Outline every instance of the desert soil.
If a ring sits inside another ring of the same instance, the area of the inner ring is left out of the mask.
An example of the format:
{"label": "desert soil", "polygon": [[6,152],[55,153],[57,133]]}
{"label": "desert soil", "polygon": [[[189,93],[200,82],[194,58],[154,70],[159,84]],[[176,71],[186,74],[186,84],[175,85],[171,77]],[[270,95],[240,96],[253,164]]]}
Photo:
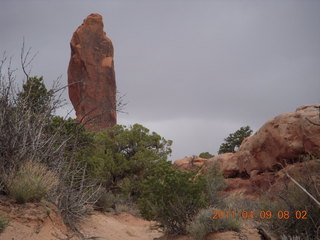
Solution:
{"label": "desert soil", "polygon": [[[16,204],[8,198],[0,195],[0,214],[8,217],[10,221],[4,232],[0,234],[0,240],[79,240],[65,225],[55,206],[48,202],[43,201],[39,203]],[[163,233],[154,228],[154,223],[134,216],[128,213],[121,213],[117,214],[96,212],[95,211],[81,222],[79,227],[84,234],[88,239],[107,240],[185,240],[191,240],[190,236],[169,236],[163,237]],[[245,222],[240,233],[230,231],[211,234],[207,237],[207,240],[217,240],[221,239],[226,240],[261,240],[260,236],[252,224]]]}

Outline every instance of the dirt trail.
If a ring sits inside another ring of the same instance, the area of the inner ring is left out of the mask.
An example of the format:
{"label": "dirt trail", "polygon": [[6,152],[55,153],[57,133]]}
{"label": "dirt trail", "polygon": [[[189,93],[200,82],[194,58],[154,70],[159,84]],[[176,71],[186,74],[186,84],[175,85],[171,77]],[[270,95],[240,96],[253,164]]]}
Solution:
{"label": "dirt trail", "polygon": [[106,240],[152,240],[161,236],[163,234],[156,230],[151,230],[152,222],[146,221],[142,219],[133,216],[127,213],[121,213],[118,215],[111,214],[107,214],[96,212],[93,214],[80,225],[85,235],[100,237],[97,239]]}

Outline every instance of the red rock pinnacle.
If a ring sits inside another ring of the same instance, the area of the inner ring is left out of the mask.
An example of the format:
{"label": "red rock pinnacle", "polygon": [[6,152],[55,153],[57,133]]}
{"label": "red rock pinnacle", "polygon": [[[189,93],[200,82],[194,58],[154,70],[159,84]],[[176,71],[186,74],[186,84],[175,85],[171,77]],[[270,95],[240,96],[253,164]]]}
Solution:
{"label": "red rock pinnacle", "polygon": [[114,56],[112,43],[103,30],[102,16],[98,14],[90,14],[77,29],[74,33],[70,42],[71,50],[71,58],[69,63],[68,72],[69,96],[76,112],[77,120],[82,123],[88,128],[96,131],[111,127],[115,125],[117,120],[116,111],[116,86],[113,56]]}

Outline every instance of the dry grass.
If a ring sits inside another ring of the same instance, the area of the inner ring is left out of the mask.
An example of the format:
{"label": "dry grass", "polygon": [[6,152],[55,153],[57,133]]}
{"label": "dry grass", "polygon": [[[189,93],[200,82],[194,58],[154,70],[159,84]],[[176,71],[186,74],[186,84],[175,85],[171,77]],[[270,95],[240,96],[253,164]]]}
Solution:
{"label": "dry grass", "polygon": [[39,201],[54,187],[58,184],[57,176],[44,165],[38,162],[34,161],[28,161],[19,168],[16,172],[7,177],[7,185],[10,195],[15,199],[17,203],[23,203],[28,202]]}
{"label": "dry grass", "polygon": [[198,240],[206,239],[204,238],[210,233],[220,231],[229,231],[227,230],[236,231],[240,231],[240,220],[231,216],[222,218],[220,219],[212,219],[213,213],[212,215],[212,211],[217,210],[219,209],[213,209],[209,208],[207,209],[202,209],[197,215],[190,225],[188,230],[193,238],[193,239]]}

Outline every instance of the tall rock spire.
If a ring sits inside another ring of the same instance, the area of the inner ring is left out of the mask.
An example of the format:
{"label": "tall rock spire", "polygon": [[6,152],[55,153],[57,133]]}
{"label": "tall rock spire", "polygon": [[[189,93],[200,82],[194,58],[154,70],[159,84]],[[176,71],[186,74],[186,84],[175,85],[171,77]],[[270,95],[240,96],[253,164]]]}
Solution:
{"label": "tall rock spire", "polygon": [[111,127],[115,125],[117,121],[116,110],[116,86],[113,57],[114,53],[113,46],[111,41],[103,30],[102,16],[98,14],[90,14],[77,29],[74,33],[70,42],[71,50],[71,58],[69,63],[68,72],[69,96],[76,112],[77,120],[82,123],[89,129],[97,131]]}

